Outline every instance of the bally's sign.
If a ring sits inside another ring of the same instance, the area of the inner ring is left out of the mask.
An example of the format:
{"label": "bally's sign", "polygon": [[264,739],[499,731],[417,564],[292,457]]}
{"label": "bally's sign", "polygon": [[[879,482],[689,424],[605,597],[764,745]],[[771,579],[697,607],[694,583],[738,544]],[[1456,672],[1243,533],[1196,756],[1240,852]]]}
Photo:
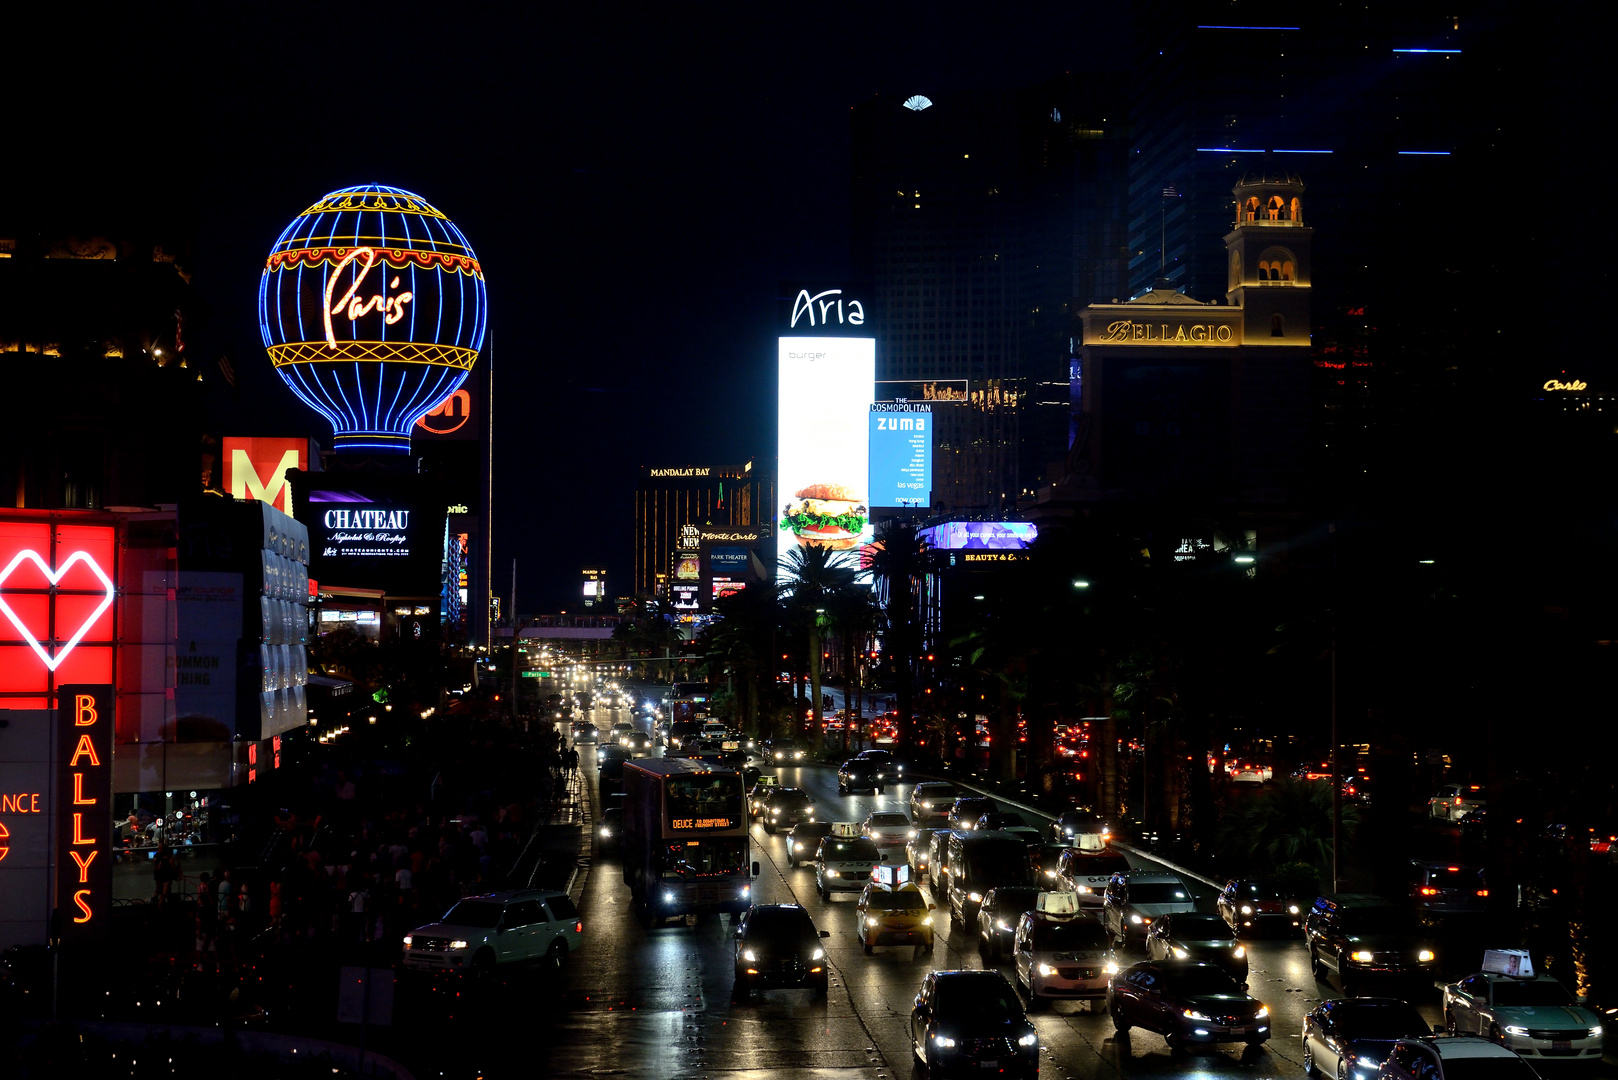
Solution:
{"label": "bally's sign", "polygon": [[1097,344],[1119,344],[1228,345],[1236,343],[1235,328],[1229,324],[1217,323],[1149,323],[1123,319],[1110,322],[1091,342]]}

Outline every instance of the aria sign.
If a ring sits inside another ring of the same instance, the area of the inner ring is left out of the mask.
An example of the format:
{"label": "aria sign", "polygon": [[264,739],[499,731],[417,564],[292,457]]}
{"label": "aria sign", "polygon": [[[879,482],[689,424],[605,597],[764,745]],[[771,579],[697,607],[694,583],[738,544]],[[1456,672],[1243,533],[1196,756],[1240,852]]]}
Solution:
{"label": "aria sign", "polygon": [[115,530],[111,525],[78,525],[52,521],[0,521],[0,708],[49,708],[48,697],[58,682],[112,682],[116,587]]}
{"label": "aria sign", "polygon": [[800,289],[793,303],[789,328],[797,328],[802,318],[806,327],[823,327],[835,324],[860,326],[865,323],[864,307],[859,300],[846,300],[846,307],[842,289],[828,289],[811,296],[807,289]]}

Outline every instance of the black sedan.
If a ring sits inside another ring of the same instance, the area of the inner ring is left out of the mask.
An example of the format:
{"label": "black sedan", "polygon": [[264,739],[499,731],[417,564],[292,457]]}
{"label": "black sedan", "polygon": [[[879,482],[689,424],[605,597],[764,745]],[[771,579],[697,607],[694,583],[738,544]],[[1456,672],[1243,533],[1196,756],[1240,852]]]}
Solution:
{"label": "black sedan", "polygon": [[898,763],[890,752],[881,750],[867,750],[858,754],[855,760],[869,762],[878,768],[884,784],[896,784],[903,778],[904,766]]}
{"label": "black sedan", "polygon": [[1248,961],[1245,948],[1225,921],[1218,916],[1192,913],[1175,913],[1159,916],[1148,928],[1145,941],[1147,957],[1152,960],[1185,959],[1201,960],[1218,967],[1238,983],[1245,983],[1248,975]]}
{"label": "black sedan", "polygon": [[1339,1080],[1372,1080],[1398,1039],[1426,1036],[1430,1030],[1426,1022],[1413,1006],[1400,999],[1388,997],[1362,997],[1324,1001],[1305,1016],[1303,1028],[1303,1061],[1306,1073],[1311,1078],[1324,1074]]}
{"label": "black sedan", "polygon": [[1014,1076],[1035,1080],[1039,1070],[1039,1039],[1036,1029],[1027,1017],[1013,987],[999,971],[953,970],[929,972],[914,1003],[910,1023],[912,1052],[933,1078],[963,1072],[973,1075]]}
{"label": "black sedan", "polygon": [[977,820],[975,827],[977,831],[997,830],[1012,827],[1019,827],[1028,824],[1018,813],[1007,811],[993,811],[981,815]]}
{"label": "black sedan", "polygon": [[991,962],[997,962],[1010,951],[1021,914],[1035,910],[1040,889],[1035,887],[1011,886],[992,889],[982,898],[977,917],[978,941],[979,952]]}
{"label": "black sedan", "polygon": [[735,978],[731,1000],[736,1003],[746,1002],[752,991],[776,988],[809,988],[818,996],[823,996],[829,991],[825,950],[820,940],[830,936],[828,931],[817,931],[808,913],[798,905],[754,905],[743,914],[735,934]]}
{"label": "black sedan", "polygon": [[621,842],[623,821],[623,807],[614,805],[603,810],[597,828],[597,848],[601,851],[617,851]]}
{"label": "black sedan", "polygon": [[830,835],[833,822],[829,821],[806,821],[794,826],[787,835],[787,859],[790,867],[795,868],[802,862],[812,863],[822,839]]}
{"label": "black sedan", "polygon": [[1257,1046],[1270,1038],[1268,1007],[1250,996],[1219,968],[1196,960],[1177,960],[1140,962],[1112,977],[1107,994],[1107,1009],[1119,1034],[1127,1034],[1134,1026],[1163,1035],[1171,1048],[1178,1049],[1195,1043],[1242,1042]]}

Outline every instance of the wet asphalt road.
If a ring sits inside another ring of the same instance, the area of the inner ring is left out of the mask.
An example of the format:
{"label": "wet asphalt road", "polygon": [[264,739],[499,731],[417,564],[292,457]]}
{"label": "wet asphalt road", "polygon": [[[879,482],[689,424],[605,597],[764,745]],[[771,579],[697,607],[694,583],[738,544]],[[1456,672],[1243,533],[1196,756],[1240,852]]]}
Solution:
{"label": "wet asphalt road", "polygon": [[[831,970],[829,995],[818,1000],[808,990],[763,992],[744,1005],[732,1005],[733,955],[728,919],[644,930],[634,916],[616,857],[598,854],[583,875],[581,905],[587,941],[559,971],[521,972],[506,978],[491,995],[466,997],[448,985],[437,992],[436,1007],[458,1013],[444,1076],[628,1077],[801,1080],[859,1077],[868,1080],[905,1080],[926,1075],[911,1060],[908,1023],[913,998],[929,969],[983,968],[973,931],[949,927],[942,905],[936,918],[940,933],[934,955],[913,959],[911,947],[880,948],[867,957],[855,936],[857,892],[842,893],[824,902],[815,891],[813,864],[787,867],[784,832],[771,837],[755,825],[751,854],[762,866],[753,890],[757,903],[800,903],[830,936],[825,943]],[[1117,1077],[1303,1077],[1300,1031],[1304,1014],[1322,999],[1341,995],[1338,987],[1313,980],[1301,938],[1249,940],[1250,990],[1272,1010],[1272,1039],[1260,1050],[1224,1045],[1175,1056],[1154,1033],[1117,1036],[1108,1017],[1080,1002],[1058,1002],[1033,1017],[1041,1038],[1043,1080],[1113,1080]],[[882,794],[837,795],[835,771],[817,765],[778,770],[783,785],[803,787],[815,797],[820,815],[857,822],[872,810],[907,810],[911,784],[895,785]],[[1416,1002],[1431,1023],[1442,1019],[1434,990]],[[626,714],[602,709],[592,715],[603,731]],[[1209,912],[1214,888],[1192,881]],[[593,752],[581,755],[596,792]],[[1121,961],[1145,959],[1137,949]]]}

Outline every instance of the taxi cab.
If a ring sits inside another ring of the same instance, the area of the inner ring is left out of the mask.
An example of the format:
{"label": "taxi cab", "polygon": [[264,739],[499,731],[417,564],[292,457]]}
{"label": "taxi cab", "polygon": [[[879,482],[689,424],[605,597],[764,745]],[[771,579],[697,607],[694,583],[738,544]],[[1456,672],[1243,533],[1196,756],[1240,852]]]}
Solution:
{"label": "taxi cab", "polygon": [[1013,944],[1015,980],[1026,997],[1029,1011],[1038,1011],[1050,999],[1091,1001],[1093,1011],[1106,997],[1110,978],[1120,969],[1106,928],[1091,916],[1082,912],[1077,895],[1070,892],[1041,892],[1034,911],[1024,913],[1018,923]]}
{"label": "taxi cab", "polygon": [[934,946],[933,915],[936,905],[929,903],[913,880],[908,865],[901,864],[894,866],[877,866],[872,869],[870,882],[865,885],[858,903],[858,933],[865,952],[869,955],[877,945],[913,945],[913,959],[932,953]]}
{"label": "taxi cab", "polygon": [[872,869],[887,861],[887,856],[879,851],[874,842],[859,834],[859,823],[849,822],[834,823],[830,835],[821,841],[814,860],[817,890],[823,899],[830,900],[832,891],[862,890],[866,882],[871,881]]}

